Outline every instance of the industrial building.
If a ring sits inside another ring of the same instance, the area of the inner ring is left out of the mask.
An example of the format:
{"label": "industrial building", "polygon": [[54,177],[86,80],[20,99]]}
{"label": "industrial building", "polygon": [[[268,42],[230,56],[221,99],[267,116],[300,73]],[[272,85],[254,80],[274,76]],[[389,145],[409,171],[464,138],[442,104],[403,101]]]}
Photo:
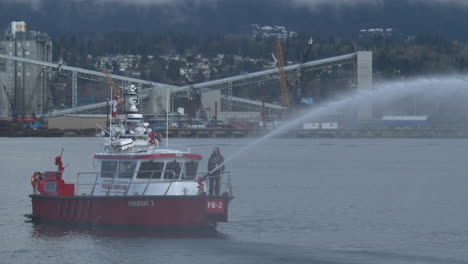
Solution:
{"label": "industrial building", "polygon": [[292,37],[297,36],[297,33],[293,31],[288,31],[286,27],[284,26],[261,26],[257,24],[252,24],[252,29],[253,37],[255,38],[266,39],[275,38],[279,40],[285,40]]}
{"label": "industrial building", "polygon": [[[48,83],[49,77],[45,67],[35,65],[13,60],[0,59],[0,118],[21,117],[40,115],[49,111],[50,92]],[[27,24],[23,21],[17,22],[15,21],[10,23],[10,27],[0,36],[0,54],[2,54],[48,62],[52,62],[52,43],[51,39],[47,34],[40,32],[27,30]]]}

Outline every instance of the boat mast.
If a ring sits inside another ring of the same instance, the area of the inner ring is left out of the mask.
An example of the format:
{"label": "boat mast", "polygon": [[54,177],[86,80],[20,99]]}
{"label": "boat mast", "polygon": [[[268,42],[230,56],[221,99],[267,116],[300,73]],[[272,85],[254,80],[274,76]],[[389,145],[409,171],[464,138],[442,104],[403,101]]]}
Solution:
{"label": "boat mast", "polygon": [[[109,129],[108,127],[109,133],[109,141],[111,144],[112,140],[112,129],[111,131],[112,124],[113,108],[114,101],[113,103],[112,101],[111,105],[110,113],[112,113],[109,116]],[[113,91],[112,86],[110,86],[111,90],[111,94],[110,96],[111,100],[113,100]]]}
{"label": "boat mast", "polygon": [[111,105],[111,114],[109,118],[109,137],[110,143],[112,140],[112,128],[111,130],[112,124],[112,117],[114,113],[113,111],[114,109],[114,104],[115,102],[117,108],[119,98],[118,97],[116,101],[113,97],[113,92],[114,88],[116,90],[115,92],[117,96],[118,94],[118,89],[112,79],[112,78],[106,68],[103,68],[102,71],[105,75],[110,88],[111,88],[111,97],[110,97],[113,103]]}
{"label": "boat mast", "polygon": [[169,123],[168,120],[169,114],[168,116],[169,108],[169,88],[166,88],[167,92],[165,93],[167,93],[166,110],[166,150],[168,147],[168,127]]}

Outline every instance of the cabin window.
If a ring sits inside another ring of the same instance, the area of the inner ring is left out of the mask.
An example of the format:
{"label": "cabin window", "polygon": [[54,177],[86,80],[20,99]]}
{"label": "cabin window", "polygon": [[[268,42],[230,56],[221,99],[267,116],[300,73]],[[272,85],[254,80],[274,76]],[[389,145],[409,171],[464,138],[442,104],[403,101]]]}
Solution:
{"label": "cabin window", "polygon": [[184,164],[184,168],[182,176],[183,179],[187,179],[190,180],[195,179],[197,171],[198,166],[198,162],[193,161],[189,161]]}
{"label": "cabin window", "polygon": [[137,178],[146,179],[152,178],[153,179],[160,179],[164,166],[164,162],[142,162],[138,173]]}
{"label": "cabin window", "polygon": [[119,178],[132,178],[134,174],[136,167],[137,162],[135,161],[120,161],[119,164]]}
{"label": "cabin window", "polygon": [[118,164],[118,162],[116,161],[102,161],[101,166],[101,177],[104,178],[114,178],[116,175]]}
{"label": "cabin window", "polygon": [[174,160],[175,161],[169,162],[167,163],[164,175],[164,179],[178,179],[180,174],[181,168],[181,163]]}

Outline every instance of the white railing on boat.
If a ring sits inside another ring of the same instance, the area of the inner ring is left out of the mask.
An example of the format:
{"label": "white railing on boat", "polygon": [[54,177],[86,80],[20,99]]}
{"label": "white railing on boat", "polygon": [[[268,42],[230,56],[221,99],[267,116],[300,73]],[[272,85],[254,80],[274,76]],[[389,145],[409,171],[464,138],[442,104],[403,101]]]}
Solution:
{"label": "white railing on boat", "polygon": [[[78,195],[84,195],[97,196],[96,191],[99,186],[105,186],[101,189],[107,190],[105,196],[116,194],[126,196],[135,194],[129,194],[130,186],[144,186],[143,191],[137,195],[154,195],[146,193],[149,187],[155,184],[169,184],[163,195],[166,196],[173,184],[187,182],[195,183],[198,177],[204,177],[205,188],[205,192],[208,192],[207,188],[209,184],[209,179],[212,177],[220,177],[219,184],[220,194],[226,193],[230,196],[232,196],[232,189],[230,172],[222,172],[220,176],[211,176],[206,173],[198,173],[195,175],[188,178],[184,175],[178,176],[182,179],[164,179],[168,174],[172,174],[172,177],[167,178],[178,178],[173,170],[157,171],[136,171],[114,172],[79,172],[77,175],[76,188],[75,193]],[[125,178],[130,180],[128,181],[122,180],[122,178],[115,177],[109,178],[101,177],[102,173],[107,174],[111,173],[117,175],[125,173],[134,175],[133,177]],[[135,182],[135,174],[140,172],[147,173],[151,173],[151,176],[147,178],[139,178]],[[127,185],[125,192],[121,192],[113,191],[113,186],[117,185]],[[83,183],[83,178],[91,179],[90,181]],[[99,179],[108,180],[105,182],[99,182]],[[153,176],[157,173],[158,177],[156,178]]]}

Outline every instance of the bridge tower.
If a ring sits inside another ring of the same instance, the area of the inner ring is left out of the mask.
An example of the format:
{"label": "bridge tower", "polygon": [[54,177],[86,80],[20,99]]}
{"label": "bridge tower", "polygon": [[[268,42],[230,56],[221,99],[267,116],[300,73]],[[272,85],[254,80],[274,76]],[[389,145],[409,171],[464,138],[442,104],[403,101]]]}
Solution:
{"label": "bridge tower", "polygon": [[[357,51],[357,78],[358,92],[363,92],[368,91],[373,89],[373,85],[372,70],[373,66],[372,61],[372,52],[368,51]],[[370,121],[373,117],[372,113],[373,111],[371,102],[365,102],[357,106],[357,116],[358,120],[363,121]]]}

